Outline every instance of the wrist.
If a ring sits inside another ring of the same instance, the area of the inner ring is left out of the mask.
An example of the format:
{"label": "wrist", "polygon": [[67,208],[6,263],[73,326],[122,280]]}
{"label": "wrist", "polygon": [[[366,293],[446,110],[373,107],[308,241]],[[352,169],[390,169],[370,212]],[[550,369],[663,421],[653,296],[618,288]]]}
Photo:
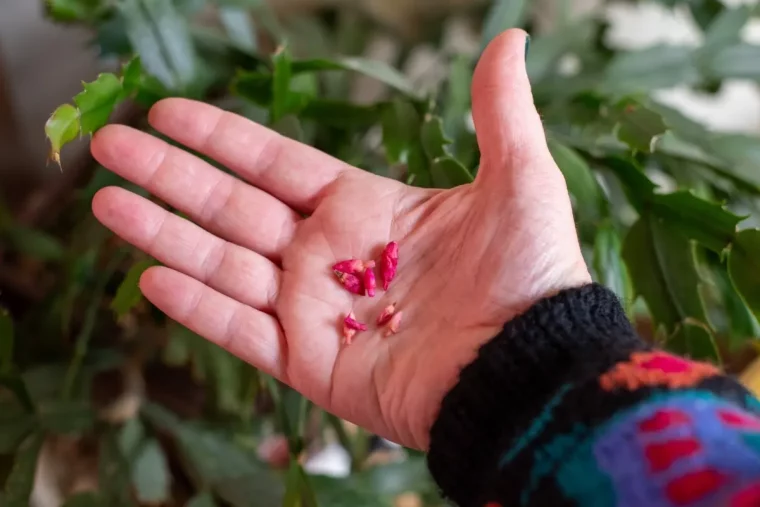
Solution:
{"label": "wrist", "polygon": [[499,443],[510,442],[519,435],[561,385],[571,379],[584,376],[583,370],[602,371],[635,350],[647,347],[635,334],[614,294],[599,285],[591,284],[578,288],[561,291],[556,295],[539,300],[526,311],[508,322],[496,337],[481,347],[476,359],[461,371],[458,384],[444,397],[438,418],[431,429],[429,461],[431,472],[446,493],[455,501],[466,492],[479,491],[479,482],[498,457]]}

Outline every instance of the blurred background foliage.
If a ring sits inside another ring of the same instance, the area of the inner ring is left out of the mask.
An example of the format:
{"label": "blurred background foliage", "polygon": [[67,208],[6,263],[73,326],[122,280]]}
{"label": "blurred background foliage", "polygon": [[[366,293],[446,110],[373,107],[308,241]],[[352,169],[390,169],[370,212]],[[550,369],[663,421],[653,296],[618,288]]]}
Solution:
{"label": "blurred background foliage", "polygon": [[[576,14],[569,1],[531,2],[527,0],[390,2],[221,0],[47,0],[43,6],[52,21],[87,26],[106,67],[110,68],[54,112],[44,128],[51,144],[50,159],[66,168],[64,145],[105,125],[114,115],[148,132],[146,109],[161,98],[178,95],[205,101],[247,117],[362,168],[419,186],[446,188],[469,183],[477,173],[479,156],[470,115],[469,87],[476,58],[489,40],[508,27],[523,27],[533,34],[527,65],[552,152],[568,183],[584,253],[596,279],[615,290],[644,337],[673,351],[719,363],[738,373],[754,358],[760,308],[760,143],[751,135],[718,133],[654,98],[654,91],[678,85],[716,94],[727,79],[760,80],[760,47],[745,42],[739,34],[758,10],[754,5],[727,7],[717,0],[661,0],[669,8],[685,9],[704,33],[700,46],[661,45],[637,51],[621,51],[606,42],[607,23],[598,6]],[[81,172],[74,190],[55,197],[65,203],[63,212],[32,225],[0,205],[0,290],[0,464],[1,504],[8,507],[165,505],[214,506],[418,506],[443,504],[426,472],[423,454],[388,443],[320,410],[294,392],[165,317],[142,298],[136,283],[141,273],[154,262],[102,229],[89,212],[91,198],[98,189],[111,184],[146,193],[95,165]],[[330,460],[347,463],[345,473],[319,464]],[[376,43],[378,34],[396,42],[390,46]]]}

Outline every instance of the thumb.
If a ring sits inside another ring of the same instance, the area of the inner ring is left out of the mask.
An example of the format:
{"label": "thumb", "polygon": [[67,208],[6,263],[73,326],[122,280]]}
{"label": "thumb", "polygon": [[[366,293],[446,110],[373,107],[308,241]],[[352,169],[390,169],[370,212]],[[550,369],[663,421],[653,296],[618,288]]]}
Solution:
{"label": "thumb", "polygon": [[473,116],[481,157],[481,163],[478,177],[484,185],[502,187],[505,177],[511,180],[530,168],[545,165],[535,163],[550,158],[541,119],[535,107],[525,63],[529,37],[523,30],[513,29],[498,35],[485,49],[474,72],[472,87]]}

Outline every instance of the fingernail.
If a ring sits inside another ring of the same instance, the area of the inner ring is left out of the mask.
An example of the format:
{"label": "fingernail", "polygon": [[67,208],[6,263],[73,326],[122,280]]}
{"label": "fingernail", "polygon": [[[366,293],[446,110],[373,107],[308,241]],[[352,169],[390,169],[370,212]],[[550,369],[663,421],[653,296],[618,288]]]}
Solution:
{"label": "fingernail", "polygon": [[528,55],[530,48],[531,41],[531,37],[528,33],[526,36],[525,47],[525,59],[527,60]]}

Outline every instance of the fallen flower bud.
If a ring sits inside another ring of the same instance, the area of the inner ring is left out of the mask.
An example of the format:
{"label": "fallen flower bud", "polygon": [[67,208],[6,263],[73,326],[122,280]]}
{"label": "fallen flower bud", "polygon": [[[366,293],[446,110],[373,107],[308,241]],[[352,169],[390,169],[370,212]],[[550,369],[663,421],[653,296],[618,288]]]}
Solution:
{"label": "fallen flower bud", "polygon": [[395,312],[396,303],[386,306],[378,317],[376,322],[378,326],[382,326],[389,322],[393,316]]}
{"label": "fallen flower bud", "polygon": [[350,329],[358,331],[365,331],[369,328],[367,325],[359,322],[355,319],[353,312],[350,312],[344,320],[344,326]]}
{"label": "fallen flower bud", "polygon": [[398,256],[399,250],[397,242],[389,242],[386,246],[381,255],[380,264],[380,272],[383,282],[383,289],[387,291],[391,281],[395,278],[398,262]]}
{"label": "fallen flower bud", "polygon": [[370,297],[374,297],[375,293],[376,285],[376,280],[375,275],[373,269],[369,267],[365,269],[363,279],[366,292],[366,295]]}
{"label": "fallen flower bud", "polygon": [[393,315],[389,322],[387,326],[387,330],[385,334],[386,337],[398,332],[400,323],[403,313],[401,310]]}
{"label": "fallen flower bud", "polygon": [[351,259],[338,262],[332,268],[335,272],[351,274],[359,275],[363,273],[365,269],[366,265],[364,262],[358,259]]}
{"label": "fallen flower bud", "polygon": [[357,331],[353,329],[351,329],[344,325],[343,330],[344,343],[347,345],[351,345],[354,337],[356,335]]}
{"label": "fallen flower bud", "polygon": [[362,280],[357,276],[353,274],[335,271],[336,276],[342,285],[350,292],[354,294],[361,295],[365,294],[364,287]]}

